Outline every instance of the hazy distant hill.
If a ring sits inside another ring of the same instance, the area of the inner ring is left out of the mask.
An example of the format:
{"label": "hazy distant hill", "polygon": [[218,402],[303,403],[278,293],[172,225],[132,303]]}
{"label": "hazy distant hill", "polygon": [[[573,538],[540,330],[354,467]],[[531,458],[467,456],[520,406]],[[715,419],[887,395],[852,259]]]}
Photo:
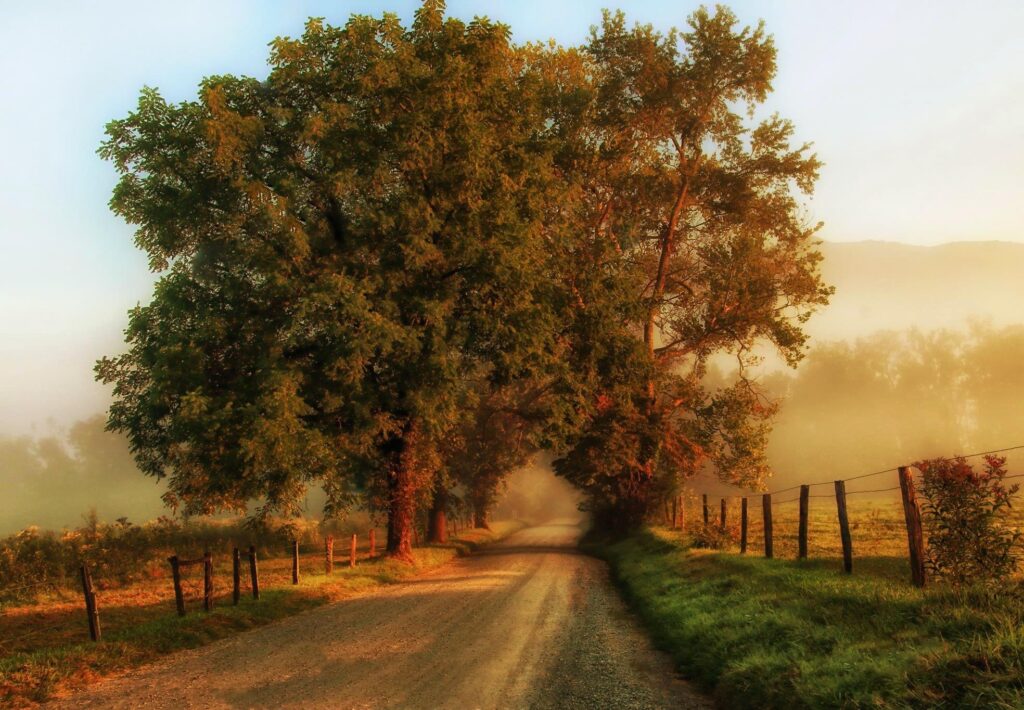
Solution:
{"label": "hazy distant hill", "polygon": [[825,258],[822,268],[826,281],[836,287],[836,293],[830,306],[810,320],[808,330],[816,340],[856,337],[884,329],[902,329],[915,326],[925,329],[964,325],[970,318],[989,319],[994,326],[1024,322],[1024,244],[1005,242],[960,242],[931,247],[923,247],[887,242],[866,241],[846,243],[827,242],[821,247]]}

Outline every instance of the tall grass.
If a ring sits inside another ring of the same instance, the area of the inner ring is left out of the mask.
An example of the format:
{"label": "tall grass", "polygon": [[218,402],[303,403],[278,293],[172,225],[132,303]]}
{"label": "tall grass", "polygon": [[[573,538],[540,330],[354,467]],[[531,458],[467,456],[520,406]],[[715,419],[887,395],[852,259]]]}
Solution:
{"label": "tall grass", "polygon": [[785,560],[690,549],[677,533],[654,528],[617,543],[591,545],[610,562],[621,588],[648,624],[658,644],[672,654],[683,674],[713,692],[723,708],[835,708],[839,707],[1024,708],[1024,590],[1016,580],[1000,593],[978,589],[957,593],[938,587],[922,591],[910,586],[905,558],[860,556],[853,575],[843,574],[840,559]]}

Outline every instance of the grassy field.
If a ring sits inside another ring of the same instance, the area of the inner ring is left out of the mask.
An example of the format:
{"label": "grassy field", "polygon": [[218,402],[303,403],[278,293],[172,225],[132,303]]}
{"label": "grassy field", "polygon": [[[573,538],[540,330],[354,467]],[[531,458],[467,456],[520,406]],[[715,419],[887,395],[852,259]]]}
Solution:
{"label": "grassy field", "polygon": [[212,614],[201,611],[201,573],[196,566],[185,580],[187,617],[177,617],[169,576],[160,567],[152,578],[97,592],[103,636],[102,643],[89,642],[82,599],[70,591],[50,593],[25,604],[5,606],[0,614],[0,706],[29,707],[56,694],[72,691],[108,674],[145,663],[175,650],[193,647],[379,586],[393,583],[441,565],[475,547],[504,537],[523,526],[521,522],[503,521],[492,524],[493,531],[465,530],[447,545],[415,548],[416,566],[407,566],[377,557],[370,559],[365,548],[355,568],[348,568],[348,546],[336,541],[334,574],[325,577],[323,553],[301,555],[300,585],[291,585],[291,558],[285,556],[260,560],[261,600],[255,601],[248,596],[248,578],[243,577],[243,597],[239,606],[231,606],[230,558],[226,555],[215,556],[216,600]]}
{"label": "grassy field", "polygon": [[905,537],[898,507],[888,501],[877,505],[860,504],[854,515],[855,574],[842,573],[834,510],[812,506],[809,560],[796,561],[795,522],[775,513],[775,560],[761,557],[760,507],[751,510],[752,532],[750,554],[691,549],[683,533],[655,527],[613,544],[590,543],[592,550],[609,560],[620,587],[649,626],[659,646],[671,653],[683,674],[713,693],[724,708],[834,708],[839,707],[1024,708],[1024,589],[1017,579],[1009,591],[996,595],[979,591],[956,595],[937,586],[923,591],[910,586]]}

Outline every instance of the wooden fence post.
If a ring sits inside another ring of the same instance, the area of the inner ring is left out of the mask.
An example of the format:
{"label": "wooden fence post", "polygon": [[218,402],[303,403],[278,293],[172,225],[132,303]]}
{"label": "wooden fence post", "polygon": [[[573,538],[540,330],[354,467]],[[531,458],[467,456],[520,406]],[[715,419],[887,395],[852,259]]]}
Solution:
{"label": "wooden fence post", "polygon": [[375,529],[371,527],[368,534],[369,538],[369,553],[370,557],[376,557],[376,544]]}
{"label": "wooden fence post", "polygon": [[212,556],[209,551],[205,551],[203,558],[204,582],[204,610],[208,612],[212,611],[214,590],[213,579],[213,573]]}
{"label": "wooden fence post", "polygon": [[179,557],[175,555],[168,558],[171,567],[173,584],[175,596],[176,609],[179,616],[185,616],[185,610],[183,594],[181,584]]}
{"label": "wooden fence post", "polygon": [[251,587],[253,599],[259,600],[260,596],[258,573],[257,558],[256,550],[255,546],[249,546],[249,560]]}
{"label": "wooden fence post", "polygon": [[333,552],[334,540],[333,535],[328,535],[325,539],[325,575],[330,576],[333,571]]}
{"label": "wooden fence post", "polygon": [[238,547],[234,547],[232,554],[232,579],[233,583],[232,600],[233,605],[238,605],[240,600],[240,553]]}
{"label": "wooden fence post", "polygon": [[800,485],[799,512],[798,559],[806,559],[808,555],[808,530],[809,496],[810,485]]}
{"label": "wooden fence post", "polygon": [[708,495],[703,493],[702,497],[703,513],[703,519],[704,525],[706,528],[709,524],[709,516]]}
{"label": "wooden fence post", "polygon": [[741,525],[740,548],[741,554],[745,554],[747,549],[748,527],[748,501],[747,497],[743,497],[741,501]]}
{"label": "wooden fence post", "polygon": [[841,480],[835,480],[835,487],[838,519],[839,521],[843,555],[844,572],[848,573],[852,573],[852,541],[848,517],[846,498],[845,481]]}
{"label": "wooden fence post", "polygon": [[763,510],[764,544],[764,552],[766,558],[773,558],[773,549],[772,512],[771,494],[767,493],[762,496]]}
{"label": "wooden fence post", "polygon": [[293,540],[292,549],[292,584],[296,586],[299,582],[299,544],[297,539]]}
{"label": "wooden fence post", "polygon": [[722,498],[720,502],[720,529],[724,532],[726,528],[727,516],[727,503],[725,498]]}
{"label": "wooden fence post", "polygon": [[356,567],[357,557],[357,536],[354,532],[351,537],[350,552],[350,568]]}
{"label": "wooden fence post", "polygon": [[924,561],[924,551],[923,532],[919,505],[916,498],[916,492],[910,467],[902,466],[899,470],[899,477],[907,530],[912,580],[913,584],[918,587],[925,587],[926,579]]}
{"label": "wooden fence post", "polygon": [[81,578],[85,603],[87,614],[89,632],[91,640],[98,641],[101,636],[95,593],[93,586],[91,575],[86,564],[81,564]]}

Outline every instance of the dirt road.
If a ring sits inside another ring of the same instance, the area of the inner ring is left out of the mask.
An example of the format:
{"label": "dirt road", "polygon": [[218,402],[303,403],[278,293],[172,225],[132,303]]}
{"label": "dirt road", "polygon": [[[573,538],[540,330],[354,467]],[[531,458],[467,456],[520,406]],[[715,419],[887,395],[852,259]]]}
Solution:
{"label": "dirt road", "polygon": [[520,531],[507,540],[412,581],[315,610],[190,651],[105,682],[54,705],[58,707],[236,708],[261,707],[404,708],[617,708],[710,707],[688,686],[674,677],[669,660],[653,650],[608,583],[606,566],[574,550],[580,531],[575,521],[557,521]]}

